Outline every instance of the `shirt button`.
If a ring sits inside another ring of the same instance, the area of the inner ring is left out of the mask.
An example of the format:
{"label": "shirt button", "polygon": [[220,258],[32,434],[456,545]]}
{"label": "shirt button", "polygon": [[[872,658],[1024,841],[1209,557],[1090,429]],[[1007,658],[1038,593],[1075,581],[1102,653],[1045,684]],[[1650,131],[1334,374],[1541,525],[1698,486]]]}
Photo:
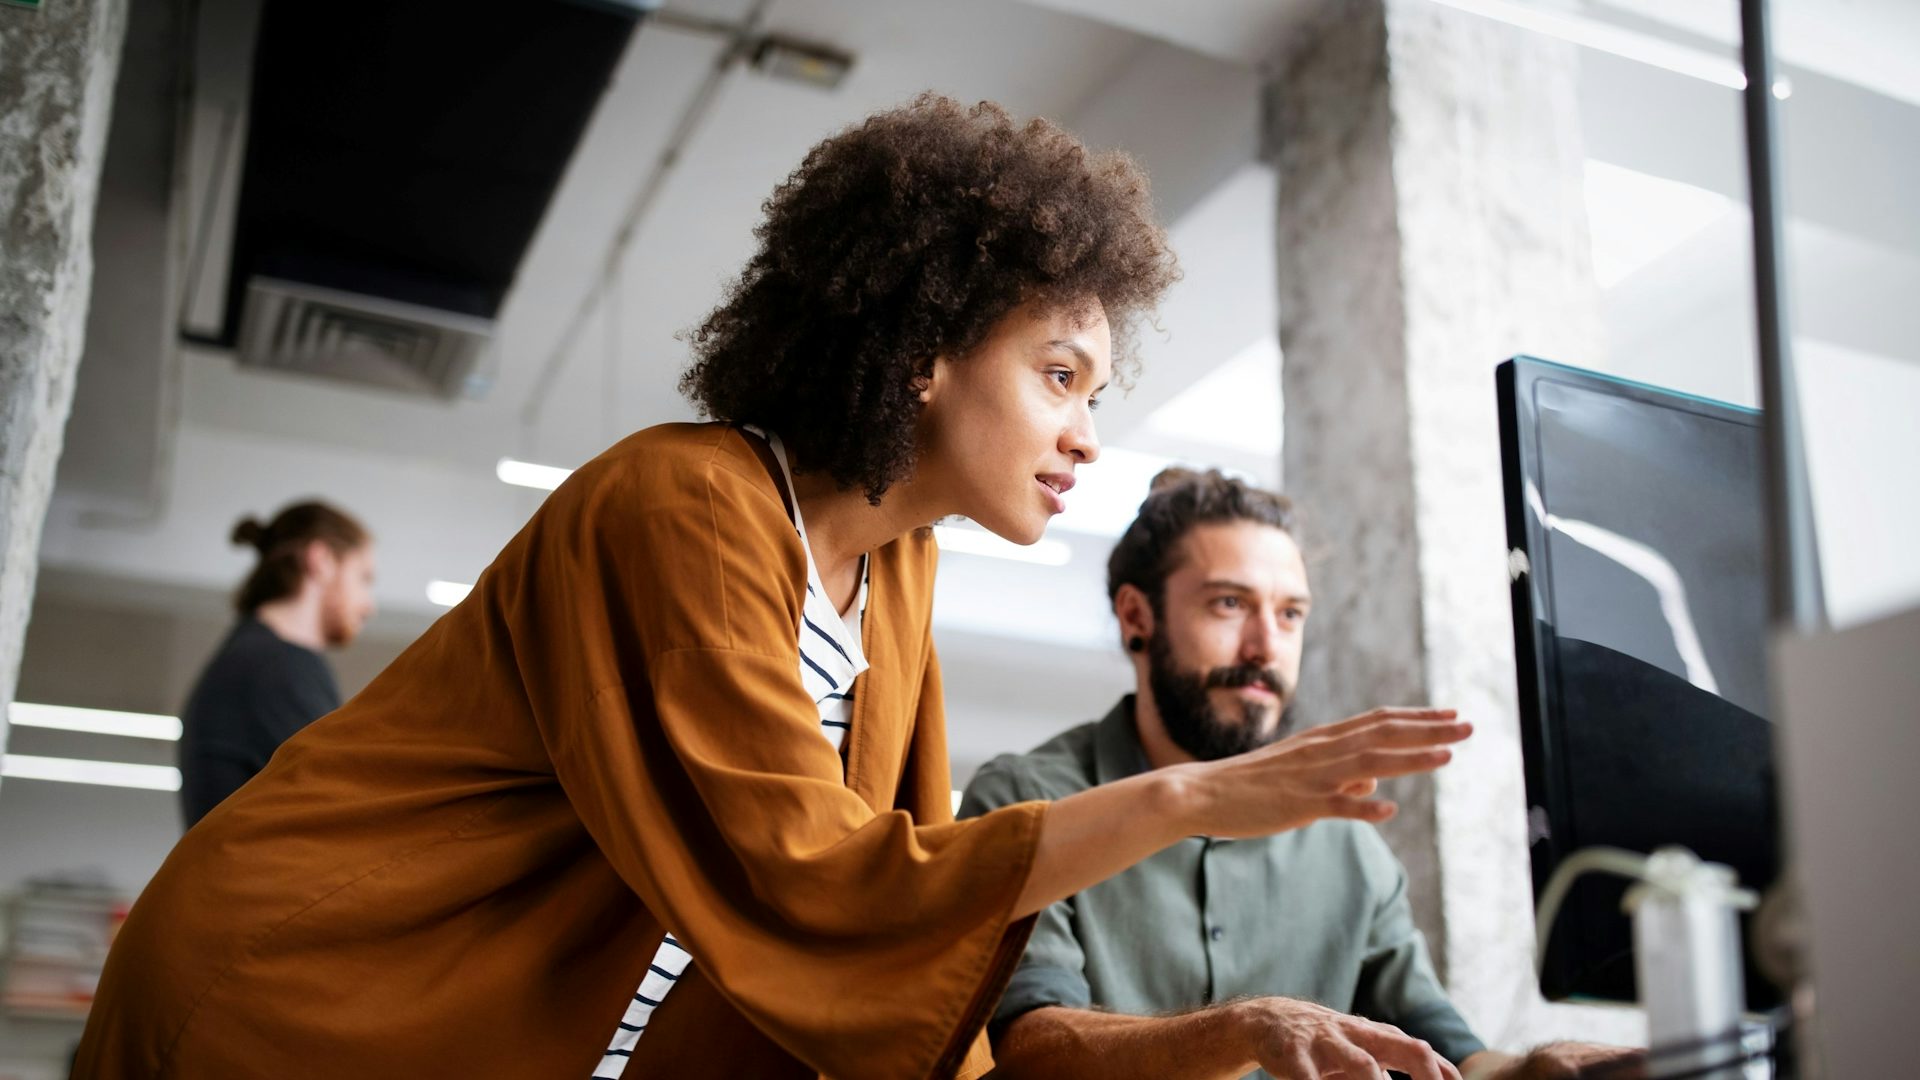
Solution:
{"label": "shirt button", "polygon": [[1219,942],[1224,936],[1224,929],[1218,925],[1210,929],[1209,933],[1209,937],[1212,941]]}

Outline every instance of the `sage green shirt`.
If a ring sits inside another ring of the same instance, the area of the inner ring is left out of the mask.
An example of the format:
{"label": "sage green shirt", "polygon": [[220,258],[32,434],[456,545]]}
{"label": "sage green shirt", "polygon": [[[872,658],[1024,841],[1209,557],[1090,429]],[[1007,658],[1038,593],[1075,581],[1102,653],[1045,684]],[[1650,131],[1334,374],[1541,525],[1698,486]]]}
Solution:
{"label": "sage green shirt", "polygon": [[[1426,1041],[1455,1064],[1484,1048],[1444,994],[1407,903],[1405,870],[1371,824],[1329,819],[1267,839],[1234,841],[1192,837],[1044,911],[994,1019],[994,1029],[1028,1010],[1052,1004],[1144,1015],[1184,1010],[1247,996],[1276,995],[1306,1000],[1394,1025]],[[1031,799],[1055,799],[1148,770],[1133,721],[1133,698],[1129,694],[1102,720],[1069,730],[1024,755],[998,757],[981,768],[966,790],[960,817]]]}

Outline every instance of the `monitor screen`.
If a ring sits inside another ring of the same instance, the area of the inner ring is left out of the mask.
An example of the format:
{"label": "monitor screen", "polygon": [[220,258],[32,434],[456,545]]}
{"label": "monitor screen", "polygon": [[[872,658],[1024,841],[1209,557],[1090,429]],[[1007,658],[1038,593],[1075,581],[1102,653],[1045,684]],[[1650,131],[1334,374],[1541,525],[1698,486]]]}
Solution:
{"label": "monitor screen", "polygon": [[[1645,852],[1674,843],[1735,868],[1744,884],[1764,889],[1777,871],[1772,733],[1766,714],[1766,595],[1762,455],[1757,412],[1531,359],[1520,357],[1501,366],[1499,380],[1522,723],[1536,892],[1568,853],[1598,844]],[[1597,876],[1575,886],[1551,937],[1542,989],[1549,997],[1631,1001],[1634,995],[1630,924],[1618,906],[1626,883]],[[1749,964],[1749,1007],[1764,1008],[1778,1000]]]}

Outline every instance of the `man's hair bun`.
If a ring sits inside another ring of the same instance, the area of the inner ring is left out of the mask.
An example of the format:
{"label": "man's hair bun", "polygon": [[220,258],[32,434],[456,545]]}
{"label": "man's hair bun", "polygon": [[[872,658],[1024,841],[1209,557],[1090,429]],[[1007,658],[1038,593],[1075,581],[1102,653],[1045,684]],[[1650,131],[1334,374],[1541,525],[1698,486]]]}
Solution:
{"label": "man's hair bun", "polygon": [[1201,471],[1181,466],[1170,466],[1160,471],[1150,482],[1149,493],[1157,493],[1196,481],[1204,475]]}
{"label": "man's hair bun", "polygon": [[263,551],[267,547],[268,529],[254,517],[249,516],[237,523],[231,533],[230,542],[236,545],[247,545]]}

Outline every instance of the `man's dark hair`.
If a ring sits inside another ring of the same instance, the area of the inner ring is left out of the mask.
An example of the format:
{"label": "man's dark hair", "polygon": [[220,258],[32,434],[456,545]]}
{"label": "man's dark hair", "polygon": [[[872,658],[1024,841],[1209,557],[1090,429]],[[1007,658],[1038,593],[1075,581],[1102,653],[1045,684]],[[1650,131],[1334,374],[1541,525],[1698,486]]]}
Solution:
{"label": "man's dark hair", "polygon": [[1293,526],[1293,504],[1286,496],[1259,488],[1214,469],[1200,471],[1173,466],[1156,475],[1136,517],[1112,551],[1108,564],[1108,595],[1111,604],[1122,586],[1131,584],[1145,593],[1157,617],[1163,613],[1165,580],[1176,569],[1175,556],[1180,541],[1195,527],[1207,524],[1249,521],[1274,527],[1291,534]]}
{"label": "man's dark hair", "polygon": [[250,516],[236,524],[229,538],[233,544],[253,547],[261,556],[234,599],[237,611],[250,615],[263,605],[298,593],[305,575],[305,552],[312,541],[322,541],[337,555],[342,556],[366,544],[371,538],[365,527],[348,514],[324,503],[313,501],[284,507],[267,525]]}
{"label": "man's dark hair", "polygon": [[818,144],[764,204],[766,218],[755,231],[761,245],[719,306],[689,335],[694,361],[681,380],[681,390],[707,417],[761,425],[781,435],[802,469],[824,471],[844,489],[860,488],[873,501],[913,470],[920,384],[938,357],[963,358],[1007,315],[1027,302],[1076,313],[1098,300],[1113,330],[1116,378],[1124,384],[1133,371],[1132,322],[1153,306],[1178,273],[1163,230],[1154,220],[1146,177],[1123,153],[1091,153],[1072,136],[1044,119],[1017,125],[1000,106],[984,102],[970,108],[931,92],[903,107],[881,113]]}

